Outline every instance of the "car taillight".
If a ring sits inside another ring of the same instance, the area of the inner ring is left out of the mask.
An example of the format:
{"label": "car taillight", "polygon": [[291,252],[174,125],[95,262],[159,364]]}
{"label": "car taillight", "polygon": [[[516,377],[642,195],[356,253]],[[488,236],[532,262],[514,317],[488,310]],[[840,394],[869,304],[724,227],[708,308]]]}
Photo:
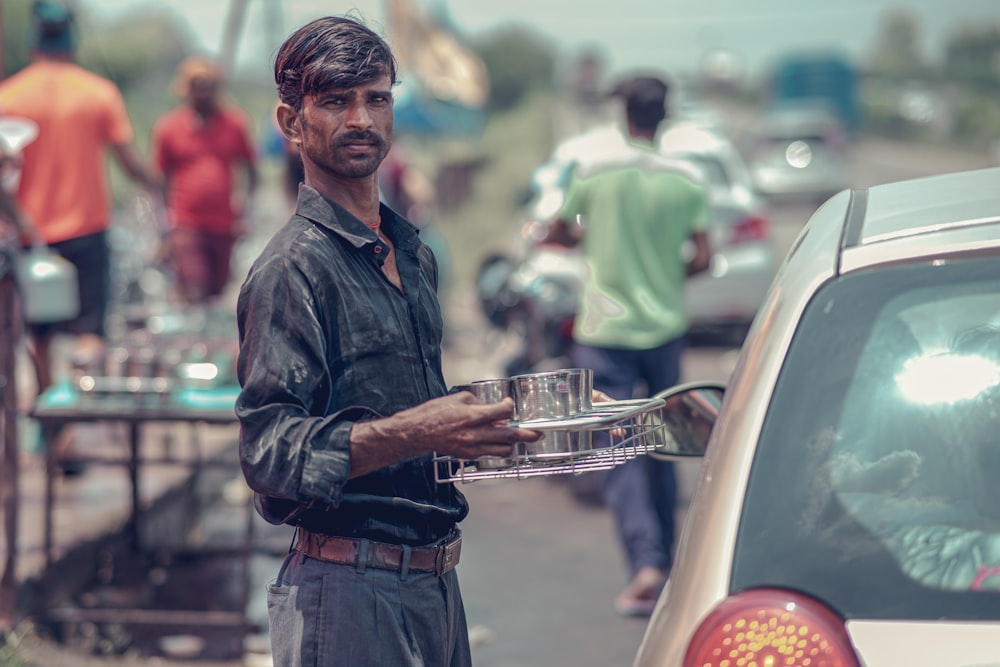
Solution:
{"label": "car taillight", "polygon": [[767,236],[768,224],[766,219],[760,216],[751,216],[743,219],[736,225],[732,227],[730,243],[734,245],[749,241],[765,239]]}
{"label": "car taillight", "polygon": [[572,315],[569,317],[565,318],[559,326],[559,337],[565,341],[572,341],[575,319]]}
{"label": "car taillight", "polygon": [[832,611],[813,599],[788,591],[773,589],[755,589],[738,593],[719,604],[698,627],[688,647],[683,665],[689,667],[860,667],[841,618]]}

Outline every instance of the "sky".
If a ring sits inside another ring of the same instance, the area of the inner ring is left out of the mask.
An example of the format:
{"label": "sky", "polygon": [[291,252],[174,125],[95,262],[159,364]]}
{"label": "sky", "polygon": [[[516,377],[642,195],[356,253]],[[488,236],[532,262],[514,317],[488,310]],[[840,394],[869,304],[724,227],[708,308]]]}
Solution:
{"label": "sky", "polygon": [[[607,73],[650,67],[671,71],[694,71],[706,53],[719,49],[733,53],[751,76],[764,72],[771,61],[787,50],[837,48],[858,59],[871,50],[886,12],[894,8],[906,8],[918,16],[928,57],[938,58],[947,36],[962,25],[1000,24],[1000,0],[743,0],[414,0],[422,7],[447,14],[458,31],[471,39],[508,24],[525,25],[552,41],[563,58],[571,60],[587,49],[598,48],[603,55]],[[302,24],[319,16],[354,11],[378,28],[384,24],[383,0],[249,0],[237,58],[238,69],[268,69],[280,39]],[[219,48],[229,0],[75,0],[100,18],[109,18],[144,5],[170,6],[189,26],[207,51]]]}

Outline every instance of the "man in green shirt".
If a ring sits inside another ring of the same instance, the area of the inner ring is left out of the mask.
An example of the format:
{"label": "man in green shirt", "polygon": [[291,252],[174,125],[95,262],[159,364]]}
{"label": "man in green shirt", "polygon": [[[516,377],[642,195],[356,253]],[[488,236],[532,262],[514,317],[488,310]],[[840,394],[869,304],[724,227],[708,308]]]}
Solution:
{"label": "man in green shirt", "polygon": [[[685,278],[708,268],[711,253],[707,236],[709,209],[698,171],[688,164],[671,160],[656,152],[653,141],[666,114],[667,83],[655,77],[639,76],[628,80],[615,90],[625,103],[628,134],[619,145],[607,145],[598,153],[585,155],[577,161],[553,235],[580,242],[587,267],[574,329],[573,364],[594,370],[594,386],[617,400],[648,396],[677,383],[688,324],[683,299]],[[649,615],[668,577],[673,557],[676,484],[672,463],[640,457],[606,472],[603,489],[604,501],[613,512],[633,579],[616,600],[616,610],[627,615]]]}

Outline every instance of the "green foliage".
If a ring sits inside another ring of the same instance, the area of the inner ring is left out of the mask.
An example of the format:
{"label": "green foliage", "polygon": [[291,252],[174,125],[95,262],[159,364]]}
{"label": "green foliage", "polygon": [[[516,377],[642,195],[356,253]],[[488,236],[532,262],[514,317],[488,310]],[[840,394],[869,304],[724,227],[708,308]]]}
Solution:
{"label": "green foliage", "polygon": [[892,99],[870,102],[865,106],[864,115],[864,127],[868,132],[889,138],[908,141],[918,138],[920,128],[906,119],[900,114],[897,106]]}
{"label": "green foliage", "polygon": [[1000,26],[969,26],[956,33],[947,44],[944,67],[945,76],[950,80],[963,82],[978,88],[991,88],[1000,83]]}
{"label": "green foliage", "polygon": [[484,166],[476,172],[469,195],[458,209],[443,213],[436,219],[440,230],[448,240],[455,261],[454,272],[455,280],[460,283],[474,279],[475,271],[483,257],[494,251],[510,251],[519,237],[520,223],[519,199],[530,178],[532,171],[550,154],[554,142],[552,125],[554,98],[549,92],[529,95],[519,106],[495,114],[489,119],[479,149],[486,160]]}
{"label": "green foliage", "polygon": [[996,101],[995,93],[989,92],[973,92],[963,96],[958,102],[954,112],[952,128],[953,134],[957,141],[970,145],[978,145],[989,144],[1000,137],[1000,108]]}
{"label": "green foliage", "polygon": [[477,41],[473,47],[486,66],[490,79],[490,93],[489,110],[494,111],[510,109],[518,105],[532,92],[552,89],[553,85],[556,57],[554,48],[544,37],[524,26],[508,25],[494,31]]}
{"label": "green foliage", "polygon": [[[167,80],[181,60],[191,52],[193,40],[186,28],[178,22],[174,16],[161,8],[133,13],[110,25],[83,30],[77,59],[81,65],[112,80],[124,91],[140,86],[151,78],[161,82]],[[81,21],[84,29],[90,25]]]}
{"label": "green foliage", "polygon": [[888,13],[883,20],[880,32],[875,41],[875,46],[868,60],[868,73],[890,80],[899,81],[924,78],[929,71],[922,54],[921,31],[917,17],[908,10],[900,9]]}
{"label": "green foliage", "polygon": [[[161,8],[141,10],[125,16],[113,23],[106,25],[94,23],[80,5],[76,2],[76,23],[78,39],[77,58],[81,65],[111,79],[122,89],[126,90],[158,72],[170,72],[191,49],[192,37],[185,27],[176,20],[175,15]],[[5,75],[14,73],[29,63],[32,45],[32,0],[3,0],[0,16],[2,20],[2,38]]]}
{"label": "green foliage", "polygon": [[31,45],[30,25],[32,0],[1,0],[0,5],[0,28],[2,32],[0,38],[2,45],[3,71],[1,77],[17,71],[28,64]]}

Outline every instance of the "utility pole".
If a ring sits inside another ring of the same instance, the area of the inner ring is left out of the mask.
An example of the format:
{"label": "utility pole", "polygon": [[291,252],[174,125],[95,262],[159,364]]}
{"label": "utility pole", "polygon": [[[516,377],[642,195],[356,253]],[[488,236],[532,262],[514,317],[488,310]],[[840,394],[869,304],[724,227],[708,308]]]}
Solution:
{"label": "utility pole", "polygon": [[239,39],[242,29],[249,0],[230,0],[219,53],[219,61],[220,65],[227,76],[232,74],[235,63]]}
{"label": "utility pole", "polygon": [[265,24],[267,32],[267,49],[276,51],[282,42],[284,37],[284,12],[282,4],[282,0],[265,0],[266,15],[265,18]]}
{"label": "utility pole", "polygon": [[5,51],[6,47],[5,24],[3,14],[3,3],[0,1],[0,80],[6,77],[6,70]]}

